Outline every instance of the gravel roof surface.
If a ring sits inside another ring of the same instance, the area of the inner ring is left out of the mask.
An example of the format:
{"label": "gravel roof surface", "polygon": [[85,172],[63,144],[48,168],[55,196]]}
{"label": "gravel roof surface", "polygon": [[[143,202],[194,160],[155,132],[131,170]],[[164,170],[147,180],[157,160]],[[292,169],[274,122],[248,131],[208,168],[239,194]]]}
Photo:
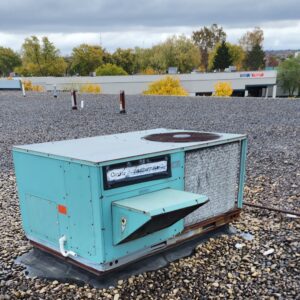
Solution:
{"label": "gravel roof surface", "polygon": [[[0,299],[21,298],[48,299],[80,299],[84,298],[115,299],[255,299],[300,299],[300,218],[292,218],[285,214],[245,207],[241,217],[234,225],[240,231],[249,232],[254,235],[254,240],[248,241],[237,235],[212,239],[198,246],[193,256],[172,263],[167,267],[157,271],[144,273],[119,282],[117,286],[106,289],[96,289],[92,287],[33,278],[26,278],[22,267],[14,264],[14,259],[31,248],[22,231],[11,156],[11,145],[67,139],[162,127],[171,128],[249,134],[249,143],[245,197],[246,201],[300,212],[300,101],[284,99],[256,99],[252,98],[216,99],[212,98],[131,96],[126,97],[127,115],[119,115],[118,96],[98,95],[79,95],[79,100],[85,100],[84,110],[72,111],[70,95],[66,93],[60,94],[58,99],[54,99],[50,93],[28,93],[25,99],[20,92],[8,92],[0,91],[0,232],[1,236],[0,253]],[[274,249],[273,253],[264,256],[265,250]],[[242,244],[241,249],[234,247],[237,243]]]}

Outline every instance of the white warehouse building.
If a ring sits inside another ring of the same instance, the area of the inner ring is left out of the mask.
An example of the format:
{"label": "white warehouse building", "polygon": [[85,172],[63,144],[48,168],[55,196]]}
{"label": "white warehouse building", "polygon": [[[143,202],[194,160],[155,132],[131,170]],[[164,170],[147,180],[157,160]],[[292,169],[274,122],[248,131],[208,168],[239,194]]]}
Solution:
{"label": "white warehouse building", "polygon": [[[182,74],[170,75],[179,78],[184,88],[188,91],[190,95],[211,95],[214,90],[214,85],[218,82],[230,82],[234,91],[233,96],[273,97],[275,98],[277,89],[276,83],[277,75],[277,71],[251,71],[247,72],[198,73],[192,74]],[[140,94],[147,89],[149,84],[157,80],[162,78],[167,75],[131,75],[127,76],[117,76],[75,77],[32,77],[28,78],[34,84],[38,84],[44,86],[49,91],[53,90],[55,84],[58,90],[68,90],[72,88],[80,89],[80,85],[88,83],[95,84],[100,84],[102,89],[102,93],[107,94],[118,94],[122,89],[129,95]]]}

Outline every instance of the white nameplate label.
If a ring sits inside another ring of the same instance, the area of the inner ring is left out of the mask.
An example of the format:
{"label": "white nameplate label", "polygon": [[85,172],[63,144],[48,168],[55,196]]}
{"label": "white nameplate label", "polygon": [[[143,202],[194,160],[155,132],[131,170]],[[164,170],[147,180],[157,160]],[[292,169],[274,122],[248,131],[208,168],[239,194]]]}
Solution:
{"label": "white nameplate label", "polygon": [[122,168],[114,169],[107,171],[107,181],[109,182],[122,180],[128,178],[133,178],[141,176],[149,175],[158,173],[165,172],[167,171],[168,165],[167,161],[163,160],[165,161],[160,161],[151,163],[141,164],[141,165]]}

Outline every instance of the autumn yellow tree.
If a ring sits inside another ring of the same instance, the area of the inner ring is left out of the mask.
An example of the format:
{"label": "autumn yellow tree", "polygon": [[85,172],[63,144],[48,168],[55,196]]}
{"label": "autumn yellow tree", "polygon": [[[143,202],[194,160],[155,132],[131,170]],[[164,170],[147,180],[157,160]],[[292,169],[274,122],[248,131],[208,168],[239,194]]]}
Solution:
{"label": "autumn yellow tree", "polygon": [[86,93],[97,94],[101,93],[101,86],[99,84],[95,84],[87,83],[80,86],[80,92],[82,93]]}
{"label": "autumn yellow tree", "polygon": [[232,83],[226,82],[217,82],[214,86],[215,92],[214,90],[213,96],[222,97],[228,97],[232,95],[233,91],[231,84]]}
{"label": "autumn yellow tree", "polygon": [[188,92],[182,87],[179,79],[171,76],[167,76],[150,84],[148,88],[143,94],[148,95],[170,95],[183,96],[187,96]]}

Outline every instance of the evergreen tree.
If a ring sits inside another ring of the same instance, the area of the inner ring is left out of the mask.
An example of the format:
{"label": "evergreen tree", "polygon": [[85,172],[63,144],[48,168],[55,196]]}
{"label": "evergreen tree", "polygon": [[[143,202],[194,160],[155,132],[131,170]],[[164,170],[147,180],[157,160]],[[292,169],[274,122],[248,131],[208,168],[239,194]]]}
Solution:
{"label": "evergreen tree", "polygon": [[249,70],[259,70],[264,68],[265,64],[265,54],[263,50],[262,51],[262,46],[259,44],[255,44],[251,50],[247,52],[245,63],[245,68]]}
{"label": "evergreen tree", "polygon": [[218,70],[224,71],[225,68],[229,67],[232,63],[233,60],[232,59],[231,55],[230,55],[228,46],[227,46],[225,41],[224,40],[218,49],[214,59],[213,65],[213,69]]}

